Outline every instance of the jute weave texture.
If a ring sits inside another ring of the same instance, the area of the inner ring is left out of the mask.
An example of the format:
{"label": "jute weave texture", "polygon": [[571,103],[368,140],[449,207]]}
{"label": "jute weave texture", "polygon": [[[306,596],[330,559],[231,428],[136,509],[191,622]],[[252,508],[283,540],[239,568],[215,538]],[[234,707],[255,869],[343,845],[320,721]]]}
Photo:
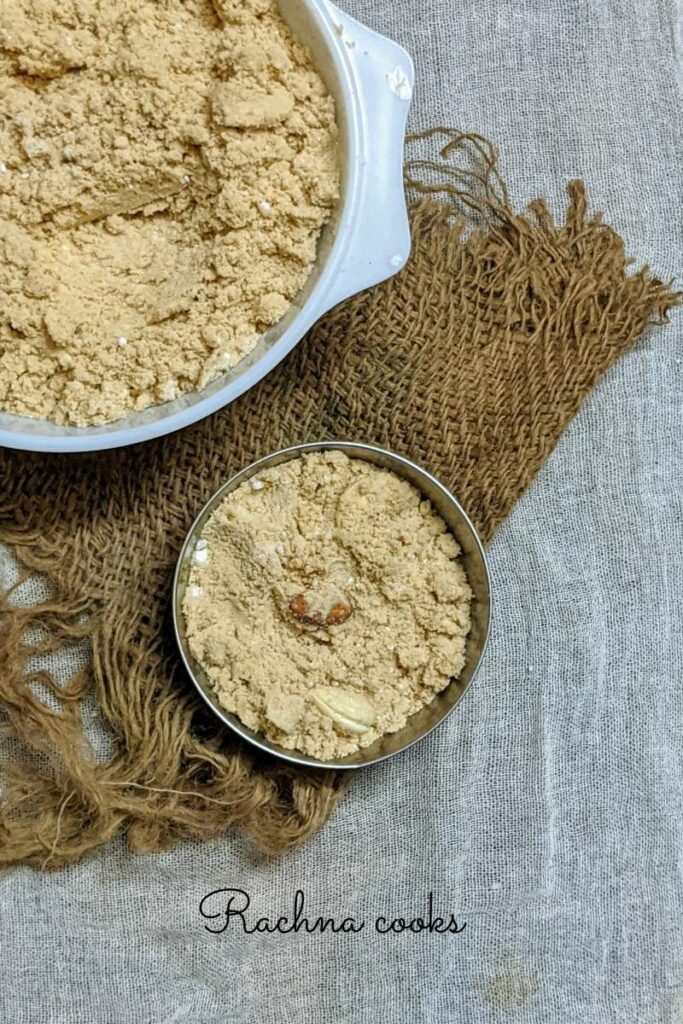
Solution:
{"label": "jute weave texture", "polygon": [[[82,457],[42,456],[0,451],[0,541],[13,546],[25,568],[46,574],[55,598],[31,609],[17,608],[8,594],[2,608],[0,693],[7,727],[23,753],[2,765],[5,787],[0,823],[0,864],[23,862],[50,869],[74,861],[124,830],[133,849],[162,850],[181,837],[213,838],[238,823],[266,851],[279,852],[303,840],[327,820],[351,778],[300,770],[256,759],[203,712],[179,664],[170,628],[169,595],[175,560],[185,533],[200,507],[227,477],[257,457],[292,443],[328,438],[375,442],[416,459],[453,490],[487,541],[521,495],[600,376],[652,322],[662,322],[679,297],[646,269],[631,273],[620,238],[597,217],[589,217],[583,184],[572,183],[565,223],[556,225],[541,200],[521,214],[512,210],[486,140],[451,134],[441,157],[468,155],[465,166],[420,166],[409,167],[409,183],[440,198],[421,198],[412,208],[413,255],[401,275],[331,311],[272,374],[234,404],[189,430],[133,449]],[[45,671],[33,670],[30,656],[87,634],[93,646],[93,667],[63,688]],[[82,726],[79,700],[93,686],[116,745],[112,757],[102,761],[90,749]]]}

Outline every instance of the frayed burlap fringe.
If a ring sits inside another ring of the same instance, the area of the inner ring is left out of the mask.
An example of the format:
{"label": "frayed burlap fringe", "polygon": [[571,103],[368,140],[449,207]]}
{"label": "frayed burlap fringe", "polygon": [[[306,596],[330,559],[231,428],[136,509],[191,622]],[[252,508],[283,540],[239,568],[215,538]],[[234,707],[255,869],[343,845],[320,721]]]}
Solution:
{"label": "frayed burlap fringe", "polygon": [[[162,850],[179,838],[215,838],[237,823],[266,851],[279,852],[305,839],[328,819],[350,777],[298,770],[255,758],[203,712],[179,665],[169,627],[168,604],[174,563],[184,534],[199,508],[228,476],[258,456],[294,442],[325,438],[370,440],[416,458],[454,490],[487,540],[520,496],[601,374],[653,322],[662,323],[678,297],[646,269],[628,275],[622,241],[598,217],[587,217],[584,186],[573,182],[565,224],[556,225],[541,200],[523,214],[512,211],[491,147],[485,140],[438,129],[428,134],[447,143],[438,161],[408,165],[409,186],[446,196],[446,201],[422,200],[412,208],[413,256],[400,276],[346,303],[329,314],[267,379],[227,409],[178,435],[129,450],[82,457],[40,456],[0,451],[1,540],[14,547],[24,567],[46,574],[55,599],[27,611],[13,607],[11,593],[2,606],[0,700],[18,753],[2,765],[4,792],[0,824],[0,863],[53,868],[72,862],[123,831],[134,851]],[[61,689],[47,672],[31,671],[27,658],[38,650],[55,649],[87,633],[93,646],[93,668]],[[116,746],[107,761],[96,759],[81,725],[80,697],[92,685]],[[47,638],[37,645],[26,640],[35,634]]]}

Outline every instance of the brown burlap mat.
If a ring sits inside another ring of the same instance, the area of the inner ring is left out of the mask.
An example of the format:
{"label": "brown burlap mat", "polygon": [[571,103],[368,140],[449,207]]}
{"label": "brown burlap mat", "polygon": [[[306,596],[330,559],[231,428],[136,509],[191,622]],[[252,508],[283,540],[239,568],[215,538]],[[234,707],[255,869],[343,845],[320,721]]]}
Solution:
{"label": "brown burlap mat", "polygon": [[[325,823],[350,777],[300,770],[257,759],[203,712],[180,667],[169,626],[169,593],[174,563],[183,537],[199,508],[227,477],[252,460],[278,447],[313,439],[338,438],[376,442],[417,459],[454,490],[487,541],[537,472],[565,427],[606,368],[635,341],[650,322],[662,322],[678,297],[645,269],[629,276],[621,239],[597,218],[587,216],[584,186],[572,183],[566,222],[557,226],[540,200],[523,215],[512,211],[488,144],[476,137],[453,136],[442,156],[461,165],[439,171],[441,181],[423,190],[451,193],[446,202],[423,200],[412,208],[413,256],[400,276],[342,305],[318,324],[279,368],[232,406],[180,434],[132,449],[84,457],[40,456],[0,451],[1,540],[15,547],[24,566],[46,573],[54,588],[54,600],[26,611],[4,604],[0,640],[0,696],[17,753],[2,766],[5,788],[0,824],[0,862],[55,867],[73,861],[123,830],[134,850],[160,850],[180,837],[212,838],[238,822],[264,850],[281,852]],[[32,671],[26,657],[37,650],[54,649],[86,631],[92,636],[93,668],[62,690],[48,673]],[[95,759],[82,730],[78,697],[92,684],[117,745],[106,761]],[[469,234],[455,210],[469,210],[480,228]],[[37,624],[43,626],[43,642],[27,644],[26,631]],[[436,169],[422,164],[409,169],[422,183]],[[51,708],[33,684],[51,690]]]}

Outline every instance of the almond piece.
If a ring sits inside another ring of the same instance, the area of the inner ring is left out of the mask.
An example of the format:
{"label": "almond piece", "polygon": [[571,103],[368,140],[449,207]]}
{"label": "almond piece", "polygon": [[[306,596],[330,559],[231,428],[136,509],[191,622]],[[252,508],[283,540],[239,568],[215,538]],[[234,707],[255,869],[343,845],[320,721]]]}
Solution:
{"label": "almond piece", "polygon": [[352,612],[352,606],[347,594],[341,591],[335,591],[331,596],[329,592],[313,593],[301,593],[294,596],[289,603],[289,608],[293,615],[303,623],[310,626],[328,627],[340,625],[348,619]]}
{"label": "almond piece", "polygon": [[332,605],[326,616],[325,623],[327,626],[340,625],[348,619],[351,613],[351,608],[350,603],[339,601]]}
{"label": "almond piece", "polygon": [[301,593],[294,596],[289,603],[289,609],[296,618],[305,623],[311,625],[322,625],[322,613],[318,610],[314,610],[304,594]]}
{"label": "almond piece", "polygon": [[359,735],[367,731],[376,721],[376,712],[374,706],[364,695],[354,691],[333,687],[316,687],[311,692],[311,697],[319,709],[325,714],[332,719],[337,728],[347,733]]}

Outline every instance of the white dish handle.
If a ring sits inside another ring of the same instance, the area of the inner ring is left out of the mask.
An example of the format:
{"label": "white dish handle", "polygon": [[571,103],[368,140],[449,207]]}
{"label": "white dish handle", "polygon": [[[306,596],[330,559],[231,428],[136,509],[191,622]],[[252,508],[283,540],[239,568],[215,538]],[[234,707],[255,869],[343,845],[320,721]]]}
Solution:
{"label": "white dish handle", "polygon": [[372,31],[328,2],[328,7],[337,32],[346,49],[354,74],[362,123],[362,143],[359,158],[362,167],[361,188],[346,255],[324,300],[325,309],[329,309],[343,300],[390,277],[403,267],[410,253],[410,234],[403,182],[403,159],[406,122],[414,85],[413,63],[407,52],[393,41]]}

